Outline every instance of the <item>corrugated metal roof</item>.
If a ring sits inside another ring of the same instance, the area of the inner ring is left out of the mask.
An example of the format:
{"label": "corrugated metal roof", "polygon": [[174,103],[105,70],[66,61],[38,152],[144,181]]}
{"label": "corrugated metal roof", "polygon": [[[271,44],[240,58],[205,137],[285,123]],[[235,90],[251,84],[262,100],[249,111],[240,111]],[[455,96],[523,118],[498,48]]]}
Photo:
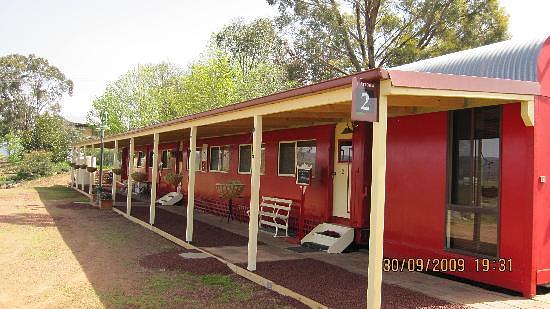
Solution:
{"label": "corrugated metal roof", "polygon": [[528,81],[538,82],[537,73],[537,66],[540,53],[547,36],[542,38],[525,40],[510,40],[445,55],[416,62],[392,68],[394,70],[426,72],[483,77]]}

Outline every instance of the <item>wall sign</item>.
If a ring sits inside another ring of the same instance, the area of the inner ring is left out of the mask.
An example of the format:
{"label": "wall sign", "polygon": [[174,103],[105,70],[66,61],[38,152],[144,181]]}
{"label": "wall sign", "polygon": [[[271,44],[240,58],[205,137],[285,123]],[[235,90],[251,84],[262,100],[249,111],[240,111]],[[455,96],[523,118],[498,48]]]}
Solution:
{"label": "wall sign", "polygon": [[352,80],[352,105],[351,120],[355,121],[378,122],[378,98],[379,86],[378,82],[367,82],[361,81],[355,77]]}

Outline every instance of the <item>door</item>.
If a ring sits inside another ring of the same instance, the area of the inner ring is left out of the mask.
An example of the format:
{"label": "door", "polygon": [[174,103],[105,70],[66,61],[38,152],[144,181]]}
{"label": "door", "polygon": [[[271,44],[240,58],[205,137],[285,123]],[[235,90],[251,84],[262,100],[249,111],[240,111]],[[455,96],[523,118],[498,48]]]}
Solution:
{"label": "door", "polygon": [[336,217],[346,218],[350,218],[351,175],[352,148],[352,135],[351,130],[346,130],[348,124],[344,123],[336,125],[335,140],[334,171],[333,174],[333,208],[332,215]]}

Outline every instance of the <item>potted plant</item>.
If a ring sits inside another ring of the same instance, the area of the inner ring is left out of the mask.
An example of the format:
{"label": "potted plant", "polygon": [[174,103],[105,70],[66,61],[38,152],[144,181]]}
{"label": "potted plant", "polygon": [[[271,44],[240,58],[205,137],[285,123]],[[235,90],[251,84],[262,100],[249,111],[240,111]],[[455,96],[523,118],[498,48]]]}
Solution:
{"label": "potted plant", "polygon": [[177,187],[183,179],[183,175],[179,173],[174,173],[171,171],[169,171],[165,177],[166,182],[167,182],[175,187]]}
{"label": "potted plant", "polygon": [[135,172],[130,175],[134,181],[139,182],[145,182],[147,179],[147,174],[146,174],[142,172]]}
{"label": "potted plant", "polygon": [[97,171],[97,168],[95,167],[90,167],[92,166],[86,168],[86,169],[88,172],[93,173]]}
{"label": "potted plant", "polygon": [[216,188],[220,197],[228,202],[228,223],[230,218],[233,219],[233,213],[232,200],[237,197],[243,192],[244,188],[244,184],[239,181],[230,181],[226,183],[220,183],[216,184]]}
{"label": "potted plant", "polygon": [[101,194],[102,198],[100,206],[100,209],[110,209],[113,205],[112,195],[109,193],[105,193],[105,192]]}

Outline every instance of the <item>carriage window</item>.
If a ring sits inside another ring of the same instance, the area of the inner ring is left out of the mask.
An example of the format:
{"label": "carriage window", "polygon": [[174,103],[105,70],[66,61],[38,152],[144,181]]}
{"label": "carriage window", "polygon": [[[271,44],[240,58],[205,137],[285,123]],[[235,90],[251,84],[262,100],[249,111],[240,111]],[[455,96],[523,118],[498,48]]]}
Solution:
{"label": "carriage window", "polygon": [[500,107],[486,107],[484,108],[468,109],[453,112],[452,121],[451,166],[449,202],[447,208],[447,248],[491,256],[497,256],[498,240],[498,227],[500,192],[500,126],[501,116]]}
{"label": "carriage window", "polygon": [[153,153],[152,151],[148,153],[148,167],[152,168],[153,166]]}
{"label": "carriage window", "polygon": [[[252,145],[248,144],[249,145],[239,145],[239,168],[238,173],[250,173],[251,171],[252,149]],[[265,173],[265,147],[266,146],[262,145],[261,150],[261,162],[260,173],[263,174]]]}
{"label": "carriage window", "polygon": [[136,159],[136,167],[140,168],[145,166],[145,157],[144,152],[140,151],[138,151]]}
{"label": "carriage window", "polygon": [[227,172],[229,171],[229,146],[214,146],[210,148],[210,171],[214,171]]}
{"label": "carriage window", "polygon": [[162,169],[166,169],[169,167],[169,163],[171,158],[171,154],[169,150],[164,150],[162,153],[161,167]]}
{"label": "carriage window", "polygon": [[315,169],[316,153],[316,143],[315,139],[310,141],[303,141],[283,142],[279,143],[279,153],[278,172],[279,176],[294,176],[296,167],[305,164],[311,166],[314,174]]}

